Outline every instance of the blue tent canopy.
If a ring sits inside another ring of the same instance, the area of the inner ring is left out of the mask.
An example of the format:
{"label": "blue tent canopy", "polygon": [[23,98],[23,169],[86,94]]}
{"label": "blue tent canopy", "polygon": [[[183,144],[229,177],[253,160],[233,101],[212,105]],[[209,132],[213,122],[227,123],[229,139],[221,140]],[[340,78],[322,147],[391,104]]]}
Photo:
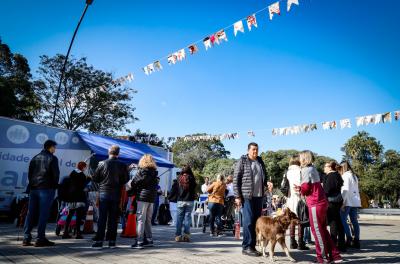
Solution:
{"label": "blue tent canopy", "polygon": [[126,163],[137,163],[144,154],[151,154],[156,162],[157,166],[162,167],[173,168],[174,164],[167,160],[161,157],[146,144],[138,143],[120,139],[116,139],[104,136],[82,132],[77,132],[81,138],[89,147],[95,154],[97,158],[102,159],[108,159],[108,148],[112,145],[118,145],[120,148],[120,152],[119,159]]}

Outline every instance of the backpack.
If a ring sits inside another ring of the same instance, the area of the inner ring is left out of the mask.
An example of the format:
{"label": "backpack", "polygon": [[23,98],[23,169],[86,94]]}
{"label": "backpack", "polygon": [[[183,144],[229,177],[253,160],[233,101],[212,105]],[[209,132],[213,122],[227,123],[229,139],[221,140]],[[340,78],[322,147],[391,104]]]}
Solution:
{"label": "backpack", "polygon": [[309,217],[308,207],[303,197],[299,201],[297,208],[297,215],[299,219],[300,224],[304,227],[308,227],[310,226]]}
{"label": "backpack", "polygon": [[287,172],[285,172],[281,183],[280,190],[286,198],[287,196],[288,198],[290,186],[289,183],[287,176]]}
{"label": "backpack", "polygon": [[71,179],[70,177],[66,177],[66,179],[65,177],[60,185],[59,184],[58,191],[58,196],[59,200],[66,202],[69,202],[70,198],[71,183]]}
{"label": "backpack", "polygon": [[158,215],[158,223],[161,225],[167,225],[172,218],[170,213],[169,206],[169,205],[165,203],[160,205]]}

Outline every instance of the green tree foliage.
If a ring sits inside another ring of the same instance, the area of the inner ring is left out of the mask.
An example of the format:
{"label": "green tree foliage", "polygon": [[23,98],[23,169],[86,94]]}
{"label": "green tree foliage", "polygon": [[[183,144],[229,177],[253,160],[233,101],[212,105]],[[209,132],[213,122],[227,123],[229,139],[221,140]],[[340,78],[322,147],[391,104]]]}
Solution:
{"label": "green tree foliage", "polygon": [[34,91],[32,86],[30,68],[27,59],[23,56],[19,54],[13,54],[7,44],[3,43],[0,38],[0,115],[23,120],[32,121],[37,112],[40,107],[40,102]]}
{"label": "green tree foliage", "polygon": [[129,140],[135,142],[148,144],[154,146],[162,147],[162,148],[170,150],[170,148],[169,144],[170,144],[174,138],[170,137],[166,139],[163,137],[158,137],[157,134],[153,133],[147,133],[138,129],[134,132],[134,134],[128,137]]}
{"label": "green tree foliage", "polygon": [[235,159],[227,159],[223,158],[225,159],[216,159],[208,161],[205,166],[202,172],[202,176],[205,177],[209,177],[211,181],[212,180],[216,180],[216,178],[217,174],[221,174],[225,176],[226,177],[229,175],[233,175],[234,167],[234,165],[236,161]]}
{"label": "green tree foliage", "polygon": [[[131,107],[132,101],[132,95],[137,92],[129,87],[125,86],[113,85],[111,73],[101,71],[88,64],[86,58],[75,59],[73,58],[68,61],[58,103],[58,109],[55,122],[56,126],[72,130],[81,129],[85,129],[91,132],[108,135],[113,135],[118,131],[130,131],[125,129],[127,124],[134,122],[137,118],[133,114],[135,108]],[[35,82],[35,89],[43,104],[42,109],[36,120],[46,124],[51,124],[59,80],[65,56],[59,54],[53,57],[42,55],[38,72],[40,79]],[[106,85],[106,89],[101,88],[102,85]]]}

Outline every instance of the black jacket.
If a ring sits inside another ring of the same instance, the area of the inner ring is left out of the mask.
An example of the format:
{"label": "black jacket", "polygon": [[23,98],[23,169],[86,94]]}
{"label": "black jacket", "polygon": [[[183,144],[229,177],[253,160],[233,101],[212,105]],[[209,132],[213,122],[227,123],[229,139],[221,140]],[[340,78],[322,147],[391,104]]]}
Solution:
{"label": "black jacket", "polygon": [[56,156],[55,156],[47,150],[43,150],[31,159],[29,166],[28,176],[29,182],[29,186],[30,190],[41,189],[57,189],[59,180],[59,173],[60,175],[58,160]]}
{"label": "black jacket", "polygon": [[137,196],[137,200],[140,201],[145,202],[154,203],[155,199],[157,195],[157,187],[158,183],[157,178],[158,172],[156,169],[150,168],[139,168],[135,176],[132,180],[131,183],[131,187],[136,190]]}
{"label": "black jacket", "polygon": [[[235,166],[233,178],[233,184],[235,196],[236,198],[245,199],[251,199],[253,196],[253,179],[251,166],[251,162],[247,155],[243,155],[236,164]],[[267,175],[265,165],[261,157],[257,157],[257,160],[260,164],[262,168],[264,174],[263,185],[266,186],[267,184]],[[264,197],[264,188],[262,188],[263,195]]]}
{"label": "black jacket", "polygon": [[120,161],[116,158],[113,157],[106,160],[99,162],[98,166],[92,178],[93,183],[98,183],[100,192],[111,193],[119,193],[121,188],[128,180],[128,172],[126,164]]}
{"label": "black jacket", "polygon": [[70,180],[68,194],[69,200],[66,202],[86,202],[86,194],[84,191],[87,182],[86,177],[86,175],[82,172],[78,172],[74,170],[70,173],[69,180]]}
{"label": "black jacket", "polygon": [[[188,190],[185,190],[179,183],[179,178],[178,179],[178,187],[177,189],[178,193],[177,197],[177,201],[194,201],[196,198],[196,194],[195,189],[197,185],[195,177],[192,175],[190,175],[189,178],[189,186]],[[179,177],[182,177],[184,176],[180,175]]]}
{"label": "black jacket", "polygon": [[176,203],[178,198],[178,182],[174,182],[172,185],[170,192],[168,195],[168,200],[171,202]]}
{"label": "black jacket", "polygon": [[336,172],[331,172],[326,175],[324,181],[323,187],[326,195],[329,200],[329,197],[335,197],[341,194],[341,188],[343,185],[343,180],[341,176],[338,172],[334,171]]}

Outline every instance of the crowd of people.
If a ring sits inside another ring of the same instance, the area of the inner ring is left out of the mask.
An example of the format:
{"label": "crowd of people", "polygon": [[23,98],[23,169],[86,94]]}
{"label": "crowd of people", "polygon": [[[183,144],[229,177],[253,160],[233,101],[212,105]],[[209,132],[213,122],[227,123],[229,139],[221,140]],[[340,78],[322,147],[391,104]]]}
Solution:
{"label": "crowd of people", "polygon": [[[284,176],[288,187],[283,200],[274,193],[273,185],[268,177],[265,165],[258,153],[258,144],[250,143],[246,154],[240,157],[235,166],[233,175],[218,174],[212,183],[209,178],[205,178],[205,183],[200,187],[202,194],[207,196],[207,206],[209,211],[208,222],[210,229],[210,236],[220,237],[224,235],[223,216],[233,216],[232,207],[236,206],[237,210],[241,212],[241,222],[243,229],[242,254],[256,257],[261,255],[256,249],[255,223],[261,215],[272,216],[280,213],[281,208],[287,208],[298,216],[299,220],[290,224],[290,245],[291,249],[309,250],[307,244],[311,243],[310,228],[315,240],[317,262],[339,263],[343,260],[339,252],[345,252],[348,247],[360,248],[360,230],[357,218],[357,210],[361,205],[358,183],[358,179],[347,160],[339,164],[335,161],[327,162],[324,167],[324,174],[320,174],[314,166],[314,154],[310,151],[303,151],[297,156],[290,157],[288,169]],[[152,226],[155,225],[161,191],[156,163],[151,155],[145,154],[139,161],[134,175],[130,176],[132,166],[128,166],[118,159],[120,149],[117,145],[110,146],[108,159],[100,162],[93,175],[88,177],[83,173],[87,166],[86,162],[79,162],[76,169],[59,185],[59,176],[58,159],[54,154],[56,149],[56,142],[47,140],[42,151],[31,160],[28,173],[29,183],[28,187],[29,197],[28,211],[25,222],[23,246],[33,245],[31,232],[37,218],[37,238],[34,245],[38,247],[53,246],[54,242],[49,241],[44,235],[51,205],[58,188],[58,196],[68,210],[62,239],[72,238],[69,232],[72,216],[76,217],[76,239],[83,239],[81,227],[88,207],[87,193],[89,184],[96,185],[98,194],[98,211],[97,230],[92,248],[102,248],[104,240],[108,240],[108,245],[111,249],[116,246],[118,220],[125,205],[121,201],[124,191],[135,197],[136,206],[136,226],[137,234],[131,247],[137,249],[154,246]],[[175,242],[190,242],[192,214],[196,202],[199,198],[196,192],[197,182],[190,166],[184,166],[173,183],[167,197],[175,231]],[[349,218],[353,228],[348,227]],[[296,226],[298,235],[296,241]]]}

